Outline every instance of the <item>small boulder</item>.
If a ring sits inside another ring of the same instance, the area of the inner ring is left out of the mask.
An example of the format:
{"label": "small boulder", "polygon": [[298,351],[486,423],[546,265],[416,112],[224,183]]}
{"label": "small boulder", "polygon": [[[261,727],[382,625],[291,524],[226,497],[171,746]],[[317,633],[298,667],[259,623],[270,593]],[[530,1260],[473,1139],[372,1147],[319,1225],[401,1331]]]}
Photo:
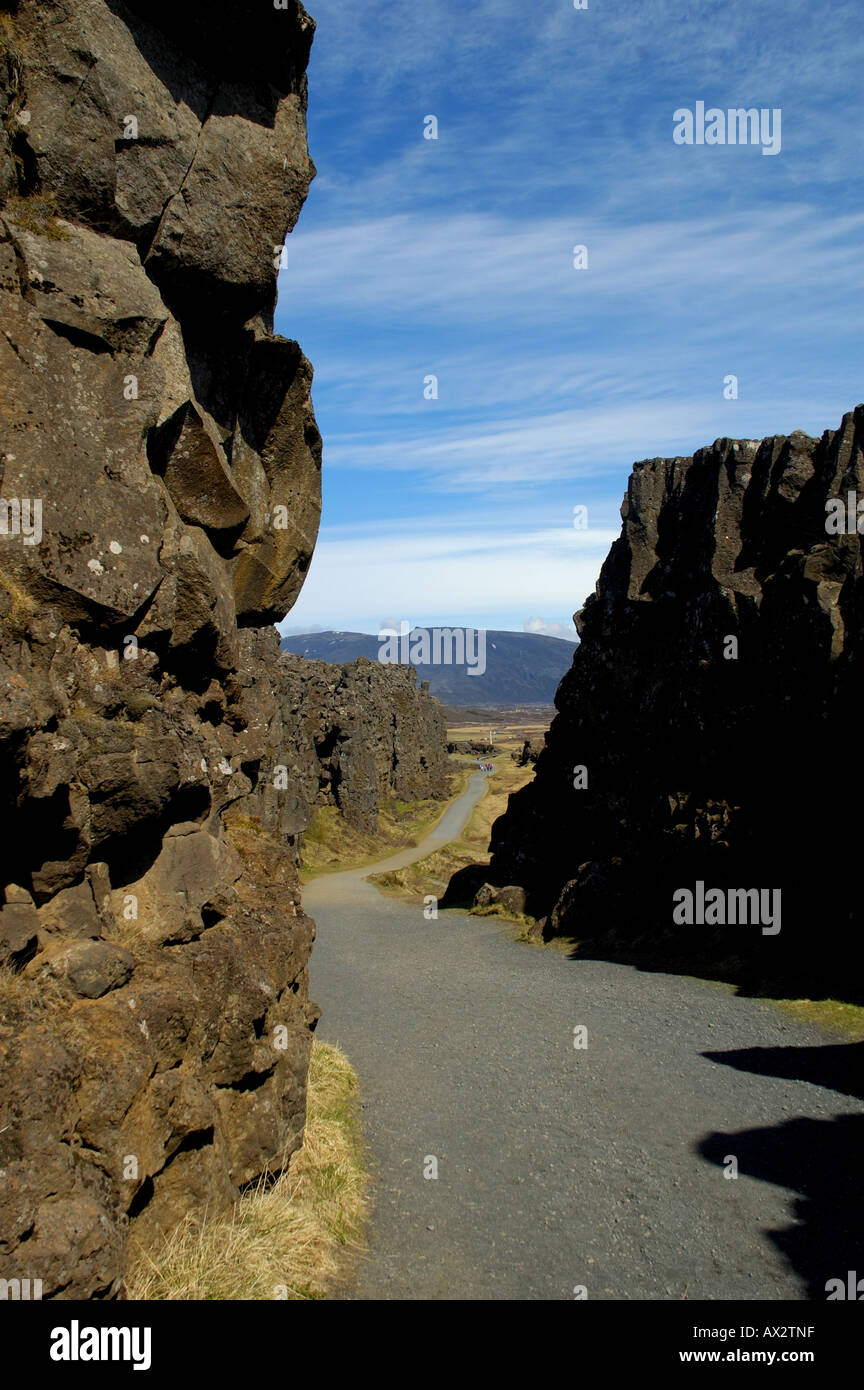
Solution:
{"label": "small boulder", "polygon": [[498,905],[504,915],[524,915],[526,911],[527,894],[521,886],[515,885],[508,885],[500,888],[488,883],[483,883],[474,895],[473,902],[473,908],[484,908]]}
{"label": "small boulder", "polygon": [[496,901],[505,911],[520,914],[525,914],[526,908],[526,894],[524,889],[517,885],[509,885],[497,890]]}
{"label": "small boulder", "polygon": [[[94,898],[95,864],[92,872],[83,882],[61,890],[39,908],[38,921],[41,941],[44,945],[51,936],[61,936],[67,940],[71,937],[78,938],[101,938],[104,934],[104,922]],[[98,881],[102,895],[110,891],[110,887],[106,886],[107,872]]]}
{"label": "small boulder", "polygon": [[65,944],[57,943],[51,945],[31,962],[26,973],[32,978],[51,976],[60,980],[81,997],[95,999],[125,984],[135,967],[135,956],[121,947],[107,942],[86,940]]}
{"label": "small boulder", "polygon": [[0,964],[19,964],[36,950],[39,922],[38,914],[28,892],[11,884],[6,893],[7,901],[0,911]]}

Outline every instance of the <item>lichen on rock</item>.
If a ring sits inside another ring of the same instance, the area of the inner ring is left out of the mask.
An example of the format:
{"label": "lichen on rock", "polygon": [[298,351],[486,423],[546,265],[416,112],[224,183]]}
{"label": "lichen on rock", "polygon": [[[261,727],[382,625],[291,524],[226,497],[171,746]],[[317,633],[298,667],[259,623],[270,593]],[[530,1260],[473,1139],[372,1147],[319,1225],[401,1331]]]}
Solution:
{"label": "lichen on rock", "polygon": [[[41,1278],[44,1297],[83,1298],[121,1294],[130,1232],[147,1241],[194,1209],[226,1210],[246,1183],[283,1164],[302,1139],[307,1061],[317,1010],[308,997],[306,965],[315,928],[300,906],[292,790],[274,791],[267,769],[297,737],[284,727],[274,629],[298,593],[314,546],[320,510],[321,445],[310,400],[311,368],[296,344],[273,333],[279,247],[296,221],[314,170],[305,146],[306,66],[314,24],[296,0],[281,8],[227,3],[205,20],[175,4],[21,0],[3,8],[0,54],[0,398],[4,532],[0,536],[0,777],[10,814],[4,832],[0,925],[0,1276]],[[227,808],[265,812],[266,835],[226,827]]]}

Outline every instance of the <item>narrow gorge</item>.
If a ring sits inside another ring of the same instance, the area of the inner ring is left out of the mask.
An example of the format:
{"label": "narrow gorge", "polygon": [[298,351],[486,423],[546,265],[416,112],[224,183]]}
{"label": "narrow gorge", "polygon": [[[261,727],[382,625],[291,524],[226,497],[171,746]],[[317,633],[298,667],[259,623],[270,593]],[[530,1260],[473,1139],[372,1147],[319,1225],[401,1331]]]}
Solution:
{"label": "narrow gorge", "polygon": [[[335,30],[323,131],[366,102],[356,144],[307,254],[285,252],[316,171],[307,148],[307,65],[316,26],[298,0],[183,7],[167,0],[0,0],[0,1294],[37,1282],[44,1300],[127,1300],[135,1254],[158,1249],[188,1219],[228,1219],[312,1150],[315,1062],[329,1046],[362,1092],[358,1210],[374,1188],[368,1259],[291,1296],[373,1300],[820,1300],[834,1281],[861,1267],[859,1032],[795,1005],[862,1005],[854,729],[864,692],[864,405],[816,437],[722,438],[688,456],[636,462],[595,591],[575,617],[580,645],[558,613],[562,579],[593,582],[610,535],[568,494],[635,457],[621,440],[673,417],[684,431],[709,390],[697,372],[668,412],[667,361],[621,411],[628,376],[620,342],[655,332],[653,312],[624,291],[628,253],[611,235],[591,271],[629,320],[578,320],[585,344],[611,348],[587,373],[574,323],[575,205],[600,244],[600,172],[631,198],[604,145],[577,187],[547,149],[549,105],[522,166],[537,176],[538,204],[520,222],[512,210],[509,146],[476,143],[497,182],[458,204],[470,172],[465,132],[479,125],[400,108],[382,77],[391,49],[365,13]],[[335,247],[355,210],[368,237],[330,285],[321,336],[342,412],[333,453],[353,475],[318,555],[337,556],[333,625],[412,603],[483,638],[484,662],[428,657],[442,705],[414,667],[341,656],[379,633],[296,628],[300,652],[281,649],[281,625],[307,582],[322,512],[325,445],[312,403],[313,368],[295,340],[275,332],[279,274],[304,276],[316,319]],[[482,129],[516,128],[510,107],[524,35],[512,22],[428,25],[441,102],[480,52],[501,62]],[[593,9],[569,51],[551,20],[530,37],[585,71]],[[435,318],[464,294],[486,337]],[[560,217],[539,212],[543,177],[571,201]],[[416,319],[437,374],[413,378]],[[688,299],[678,262],[660,297]],[[408,19],[408,66],[426,58]],[[531,303],[511,312],[511,280]]]}

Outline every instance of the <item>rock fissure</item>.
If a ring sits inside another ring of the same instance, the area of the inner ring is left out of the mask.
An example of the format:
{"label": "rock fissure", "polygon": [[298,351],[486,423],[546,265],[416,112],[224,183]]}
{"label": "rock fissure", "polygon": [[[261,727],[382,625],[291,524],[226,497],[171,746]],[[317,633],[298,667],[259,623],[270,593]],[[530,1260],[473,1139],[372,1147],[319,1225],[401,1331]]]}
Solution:
{"label": "rock fissure", "polygon": [[152,236],[146,244],[146,249],[139,245],[139,250],[144,268],[148,269],[147,262],[154,245],[158,240],[163,228],[168,209],[175,198],[180,196],[192,170],[198,151],[202,132],[207,120],[212,113],[218,89],[218,83],[212,89],[207,99],[205,110],[201,118],[201,122],[193,153],[178,185],[167,197],[159,214]]}

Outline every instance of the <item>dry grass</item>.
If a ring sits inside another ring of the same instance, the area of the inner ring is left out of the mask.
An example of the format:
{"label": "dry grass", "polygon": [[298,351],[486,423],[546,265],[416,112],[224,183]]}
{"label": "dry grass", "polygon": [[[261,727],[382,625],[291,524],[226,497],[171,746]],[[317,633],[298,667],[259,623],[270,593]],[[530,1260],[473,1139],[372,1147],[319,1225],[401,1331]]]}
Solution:
{"label": "dry grass", "polygon": [[448,727],[448,739],[452,741],[486,741],[491,728],[495,746],[507,750],[520,747],[525,738],[540,737],[549,727],[548,721],[530,721],[514,725],[504,725],[493,719],[491,723],[481,723],[453,725]]}
{"label": "dry grass", "polygon": [[[303,839],[300,878],[303,884],[320,875],[373,865],[395,849],[416,846],[433,828],[451,801],[464,791],[471,776],[477,771],[477,758],[462,753],[451,758],[451,787],[445,800],[426,800],[409,803],[391,801],[381,806],[376,834],[365,834],[350,827],[337,807],[317,807]],[[454,844],[453,854],[449,859],[445,850],[443,858],[452,863],[451,872],[465,863],[484,859],[492,822],[506,807],[507,795],[530,778],[534,767],[517,768],[509,754],[521,749],[526,734],[537,735],[549,726],[544,722],[502,727],[499,719],[490,723],[449,726],[447,740],[486,739],[491,726],[495,731],[495,773],[491,780],[493,790],[475,810],[462,839]],[[446,869],[440,853],[421,862],[428,866],[442,861],[441,873]],[[374,879],[387,889],[409,886]]]}
{"label": "dry grass", "polygon": [[14,194],[9,197],[4,207],[4,214],[10,222],[33,235],[46,237],[52,240],[69,240],[71,234],[58,218],[52,194],[31,193],[25,196]]}
{"label": "dry grass", "polygon": [[22,971],[5,964],[0,966],[0,1018],[7,1023],[14,1023],[21,1026],[40,1021],[48,1015],[67,1008],[70,1001],[63,993],[58,981],[48,978],[36,981],[24,975]]}
{"label": "dry grass", "polygon": [[[411,899],[435,892],[440,898],[455,871],[473,864],[488,864],[492,824],[506,809],[509,796],[532,778],[534,770],[533,766],[518,767],[509,757],[510,747],[505,745],[493,759],[496,770],[490,777],[485,794],[474,808],[460,837],[406,868],[370,876],[369,880],[386,893]],[[483,915],[507,916],[509,920],[518,920],[497,909],[477,909]],[[468,772],[476,771],[476,763],[472,763]]]}
{"label": "dry grass", "polygon": [[229,1217],[216,1221],[187,1219],[166,1239],[161,1249],[147,1252],[139,1248],[125,1283],[129,1299],[182,1301],[223,1300],[321,1299],[330,1295],[345,1272],[349,1251],[360,1249],[365,1216],[367,1177],[355,1073],[344,1054],[334,1046],[314,1041],[309,1074],[307,1121],[303,1146],[291,1159],[289,1170],[268,1187],[264,1182],[242,1196]]}
{"label": "dry grass", "polygon": [[336,806],[319,807],[314,811],[309,828],[303,836],[300,882],[305,883],[321,874],[348,870],[376,863],[395,849],[415,846],[429,832],[441,817],[450,801],[464,790],[470,775],[470,771],[460,769],[451,780],[451,788],[444,800],[426,799],[414,802],[389,801],[381,806],[376,834],[366,834],[351,827]]}

